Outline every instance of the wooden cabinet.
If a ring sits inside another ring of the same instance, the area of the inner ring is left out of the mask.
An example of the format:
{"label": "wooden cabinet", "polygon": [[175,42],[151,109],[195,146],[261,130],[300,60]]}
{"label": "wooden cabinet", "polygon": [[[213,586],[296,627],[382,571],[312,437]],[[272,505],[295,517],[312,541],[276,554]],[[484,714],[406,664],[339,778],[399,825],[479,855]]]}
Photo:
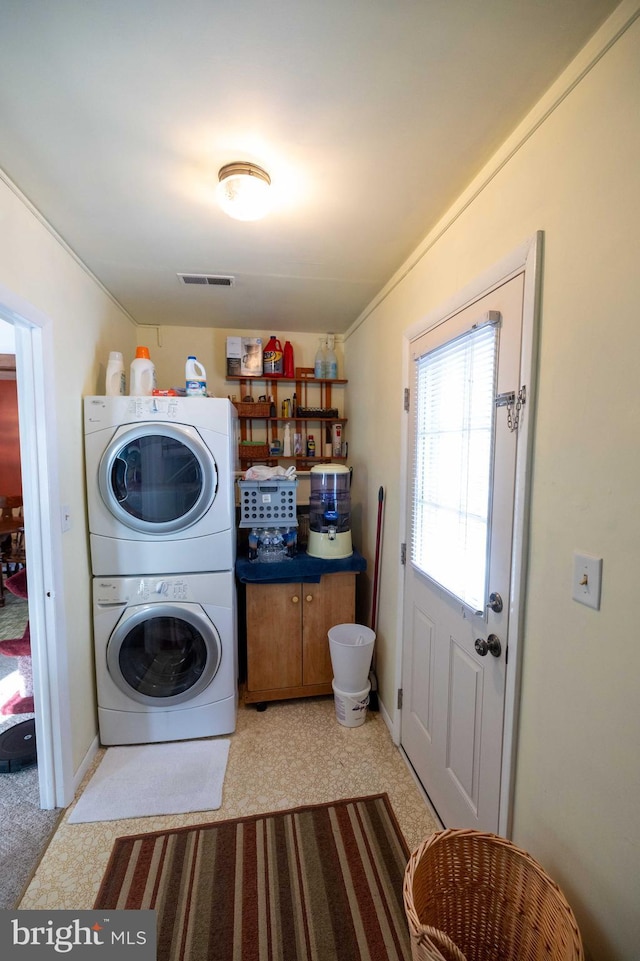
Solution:
{"label": "wooden cabinet", "polygon": [[355,572],[324,574],[318,583],[246,583],[247,658],[247,680],[245,701],[251,703],[332,693],[332,671],[327,630],[338,623],[353,623],[355,616]]}

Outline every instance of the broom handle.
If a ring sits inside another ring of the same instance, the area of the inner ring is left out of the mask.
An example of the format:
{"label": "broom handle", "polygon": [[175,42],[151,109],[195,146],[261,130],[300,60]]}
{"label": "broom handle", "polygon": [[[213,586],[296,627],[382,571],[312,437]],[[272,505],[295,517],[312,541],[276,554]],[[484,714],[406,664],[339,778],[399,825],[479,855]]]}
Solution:
{"label": "broom handle", "polygon": [[372,608],[371,619],[371,628],[375,633],[377,624],[377,608],[379,563],[380,556],[381,534],[382,511],[384,495],[384,491],[381,485],[378,494],[378,509],[375,556],[374,567]]}

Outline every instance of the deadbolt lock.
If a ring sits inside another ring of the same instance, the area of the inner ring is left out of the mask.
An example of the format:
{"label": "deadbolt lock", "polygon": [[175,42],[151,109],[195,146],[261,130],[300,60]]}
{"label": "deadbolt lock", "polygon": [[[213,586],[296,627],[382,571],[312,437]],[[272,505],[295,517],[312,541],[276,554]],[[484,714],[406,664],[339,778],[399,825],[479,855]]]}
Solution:
{"label": "deadbolt lock", "polygon": [[503,608],[503,602],[500,594],[496,592],[490,594],[489,601],[486,608],[490,608],[494,613],[498,613],[502,612]]}

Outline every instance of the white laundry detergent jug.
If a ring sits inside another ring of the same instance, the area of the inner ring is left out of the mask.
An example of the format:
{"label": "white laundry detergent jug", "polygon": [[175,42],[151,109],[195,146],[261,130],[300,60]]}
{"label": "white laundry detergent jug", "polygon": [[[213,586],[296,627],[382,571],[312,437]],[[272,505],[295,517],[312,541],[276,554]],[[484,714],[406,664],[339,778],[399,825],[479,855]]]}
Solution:
{"label": "white laundry detergent jug", "polygon": [[194,355],[190,355],[187,359],[185,366],[186,396],[207,396],[207,391],[206,372],[204,367],[199,363]]}
{"label": "white laundry detergent jug", "polygon": [[122,353],[118,351],[110,351],[106,372],[105,385],[105,394],[108,396],[124,395],[126,391],[126,381]]}
{"label": "white laundry detergent jug", "polygon": [[130,373],[130,396],[151,396],[154,388],[156,387],[156,380],[155,367],[150,358],[148,347],[140,346],[136,349],[136,355],[131,364]]}

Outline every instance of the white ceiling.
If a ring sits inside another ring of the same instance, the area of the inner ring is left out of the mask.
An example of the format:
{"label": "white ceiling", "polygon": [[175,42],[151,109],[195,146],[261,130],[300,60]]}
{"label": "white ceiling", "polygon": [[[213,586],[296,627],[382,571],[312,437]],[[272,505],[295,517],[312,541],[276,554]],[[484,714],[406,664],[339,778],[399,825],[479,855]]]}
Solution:
{"label": "white ceiling", "polygon": [[[286,331],[345,330],[616,6],[614,0],[203,0],[2,0],[0,7],[0,166],[138,323]],[[214,203],[218,168],[234,160],[250,160],[270,171],[275,206],[267,220],[250,223],[231,221]],[[184,287],[177,273],[233,274],[234,287]]]}

